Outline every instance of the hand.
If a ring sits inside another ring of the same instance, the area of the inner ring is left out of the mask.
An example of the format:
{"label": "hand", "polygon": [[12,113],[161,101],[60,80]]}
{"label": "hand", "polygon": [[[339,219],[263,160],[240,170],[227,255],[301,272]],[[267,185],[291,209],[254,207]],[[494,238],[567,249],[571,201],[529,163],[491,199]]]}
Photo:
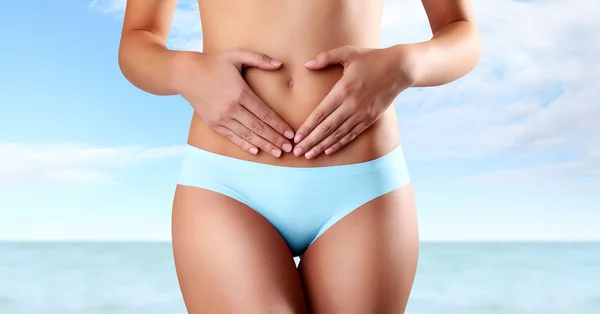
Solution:
{"label": "hand", "polygon": [[258,148],[276,157],[281,156],[281,151],[290,152],[292,148],[291,140],[295,136],[292,128],[280,117],[250,88],[241,75],[242,67],[251,66],[267,70],[277,70],[282,63],[262,54],[243,49],[235,49],[217,53],[194,53],[191,60],[182,61],[184,69],[178,73],[180,83],[180,93],[191,105],[198,116],[213,130],[224,136],[243,149],[253,154],[258,154]]}
{"label": "hand", "polygon": [[324,152],[329,156],[346,145],[374,123],[391,104],[398,94],[410,86],[410,81],[398,65],[400,56],[389,53],[384,49],[361,48],[353,46],[344,46],[320,54],[313,60],[306,63],[305,67],[311,70],[318,70],[332,64],[340,64],[345,68],[341,78],[296,132],[294,153],[297,157],[304,153],[306,158],[311,159]]}

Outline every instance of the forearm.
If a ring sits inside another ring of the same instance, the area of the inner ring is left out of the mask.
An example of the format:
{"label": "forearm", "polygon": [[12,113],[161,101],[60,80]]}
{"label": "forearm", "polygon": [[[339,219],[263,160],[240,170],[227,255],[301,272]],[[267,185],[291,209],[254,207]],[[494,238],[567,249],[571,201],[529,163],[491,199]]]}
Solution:
{"label": "forearm", "polygon": [[127,80],[137,87],[149,93],[157,95],[173,95],[178,94],[178,89],[177,74],[182,67],[182,59],[188,57],[192,54],[201,54],[197,52],[170,50],[167,48],[162,38],[155,34],[144,30],[128,30],[122,36],[119,51],[118,58],[120,69]]}
{"label": "forearm", "polygon": [[400,65],[401,71],[409,78],[411,87],[422,87],[443,85],[460,78],[470,72],[475,66],[479,60],[481,49],[479,33],[475,24],[467,21],[457,21],[447,25],[436,32],[432,39],[420,43],[396,45],[388,48],[392,57],[400,61],[394,64]]}

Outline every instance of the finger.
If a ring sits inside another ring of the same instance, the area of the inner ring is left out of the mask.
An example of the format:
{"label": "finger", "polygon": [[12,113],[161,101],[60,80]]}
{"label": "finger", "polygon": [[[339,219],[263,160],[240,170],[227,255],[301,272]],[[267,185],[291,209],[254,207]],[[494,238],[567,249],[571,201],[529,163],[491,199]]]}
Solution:
{"label": "finger", "polygon": [[280,148],[285,152],[289,152],[292,150],[292,146],[290,142],[284,137],[258,118],[244,107],[240,106],[241,110],[236,111],[232,116],[232,118],[238,121],[255,134],[263,138],[268,141],[272,144]]}
{"label": "finger", "polygon": [[230,51],[230,59],[240,70],[244,66],[250,66],[259,68],[267,70],[271,70],[278,69],[282,65],[281,61],[274,59],[269,56],[265,54],[252,51],[247,49],[240,48]]}
{"label": "finger", "polygon": [[305,154],[306,158],[311,159],[316,157],[320,155],[324,151],[328,148],[339,142],[342,138],[350,132],[353,128],[359,122],[356,116],[352,116],[347,119],[332,133],[323,140],[318,143],[313,147]]}
{"label": "finger", "polygon": [[354,46],[347,45],[345,46],[339,47],[328,51],[322,52],[313,59],[304,64],[306,68],[313,69],[320,69],[332,64],[340,64],[345,65],[345,62],[349,59],[350,55],[356,51]]}
{"label": "finger", "polygon": [[353,128],[338,142],[329,147],[325,151],[325,155],[330,155],[338,151],[346,145],[353,140],[365,130],[369,127],[369,123],[365,121],[359,123]]}
{"label": "finger", "polygon": [[231,130],[225,127],[221,126],[216,126],[218,127],[213,128],[216,132],[226,137],[231,141],[238,146],[254,155],[258,153],[258,148],[255,146],[246,141],[240,137]]}
{"label": "finger", "polygon": [[306,152],[306,158],[311,159],[316,156],[316,152],[312,150],[316,145],[332,134],[339,128],[342,123],[352,116],[353,111],[349,110],[347,106],[342,105],[318,125],[306,138],[296,145],[293,153],[298,156]]}
{"label": "finger", "polygon": [[331,90],[307,118],[298,129],[294,138],[294,142],[297,143],[301,142],[304,138],[306,136],[312,132],[314,128],[318,125],[334,111],[344,100],[345,95],[344,91],[345,87],[345,83],[340,80],[335,84]]}
{"label": "finger", "polygon": [[263,138],[257,135],[248,128],[239,122],[235,120],[230,120],[224,125],[227,127],[244,140],[264,151],[269,154],[275,157],[281,157],[281,150]]}
{"label": "finger", "polygon": [[257,95],[254,92],[249,86],[242,93],[242,95],[239,100],[241,105],[278,133],[289,139],[294,139],[294,133],[291,127],[276,113]]}

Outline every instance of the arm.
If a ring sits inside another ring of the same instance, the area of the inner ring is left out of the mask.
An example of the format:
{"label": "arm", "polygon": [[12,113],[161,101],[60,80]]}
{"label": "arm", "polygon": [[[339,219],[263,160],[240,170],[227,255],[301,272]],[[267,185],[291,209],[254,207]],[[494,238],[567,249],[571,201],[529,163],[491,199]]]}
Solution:
{"label": "arm", "polygon": [[405,73],[412,87],[421,87],[443,85],[451,82],[465,75],[473,69],[479,60],[481,52],[481,43],[472,5],[470,0],[422,0],[433,34],[432,39],[424,42],[409,44],[402,44],[386,48],[392,57],[401,61],[396,63],[399,67],[399,71]]}
{"label": "arm", "polygon": [[124,76],[135,86],[149,93],[157,95],[180,95],[188,101],[201,120],[214,131],[226,137],[235,144],[252,154],[256,154],[261,150],[276,157],[281,156],[281,150],[289,152],[292,146],[289,141],[294,135],[292,128],[278,115],[250,88],[241,75],[242,67],[249,66],[270,70],[277,70],[282,64],[264,54],[242,49],[234,49],[217,53],[202,53],[190,51],[167,50],[166,43],[177,0],[128,0],[126,10],[119,52],[119,65]]}
{"label": "arm", "polygon": [[177,0],[128,0],[127,4],[118,56],[118,60],[121,71],[127,80],[138,88],[155,95],[171,95],[178,94],[174,80],[177,78],[175,68],[179,66],[177,61],[183,55],[196,54],[200,53],[177,51],[171,51],[167,49],[166,44],[170,26],[177,2]]}
{"label": "arm", "polygon": [[474,68],[480,56],[481,44],[470,0],[422,0],[433,32],[433,38],[425,42],[410,44],[401,44],[382,49],[373,49],[350,46],[340,47],[320,54],[306,64],[309,69],[318,70],[332,64],[341,64],[344,68],[343,76],[297,131],[294,153],[298,156],[303,153],[309,160],[324,152],[329,155],[341,149],[374,123],[391,104],[397,95],[409,87],[420,87],[442,85],[453,81],[465,75]]}

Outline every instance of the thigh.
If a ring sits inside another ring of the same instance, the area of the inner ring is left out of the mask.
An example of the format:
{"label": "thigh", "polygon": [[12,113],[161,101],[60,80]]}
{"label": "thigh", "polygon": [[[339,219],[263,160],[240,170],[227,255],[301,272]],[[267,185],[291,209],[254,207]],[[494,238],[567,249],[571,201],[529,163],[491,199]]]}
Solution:
{"label": "thigh", "polygon": [[212,191],[179,185],[176,190],[173,206],[172,229],[173,251],[177,275],[186,307],[191,314],[212,313],[306,313],[306,307],[299,276],[292,256],[285,242],[273,226],[253,209],[229,197]]}
{"label": "thigh", "polygon": [[418,256],[418,235],[416,209],[412,185],[410,184],[373,200],[358,208],[339,221],[326,231],[307,249],[300,262],[299,268],[309,306],[311,313],[344,314],[359,313],[363,314],[376,313],[404,313],[414,279]]}

